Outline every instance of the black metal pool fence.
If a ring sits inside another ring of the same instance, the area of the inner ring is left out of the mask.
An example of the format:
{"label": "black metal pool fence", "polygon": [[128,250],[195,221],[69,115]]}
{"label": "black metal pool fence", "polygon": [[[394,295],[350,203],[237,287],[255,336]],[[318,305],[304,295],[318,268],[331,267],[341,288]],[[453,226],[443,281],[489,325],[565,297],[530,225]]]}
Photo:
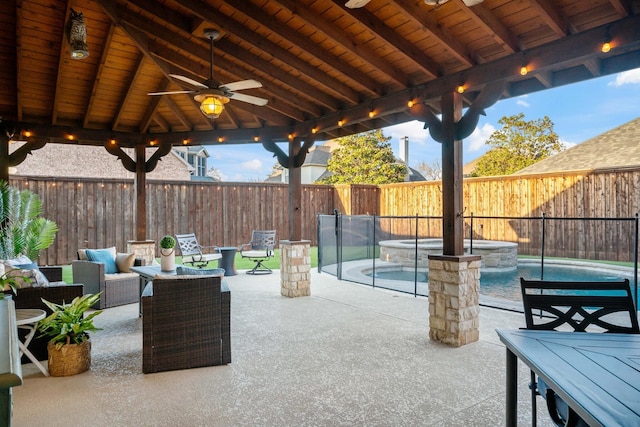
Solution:
{"label": "black metal pool fence", "polygon": [[[333,215],[318,215],[318,271],[334,275],[340,280],[346,280],[416,295],[426,296],[426,290],[419,288],[418,242],[422,239],[442,239],[442,217],[414,216],[342,215],[335,209]],[[509,241],[517,244],[518,256],[530,256],[539,260],[540,280],[544,279],[545,258],[565,258],[583,261],[619,261],[633,264],[633,276],[632,283],[634,297],[638,295],[638,214],[631,218],[569,218],[551,217],[544,215],[537,217],[508,217],[474,216],[464,216],[464,234],[469,254],[473,254],[474,241],[485,240]],[[414,241],[413,289],[389,287],[376,282],[376,260],[379,264],[380,242],[388,240]],[[367,271],[367,275],[344,275],[345,266],[358,260],[358,270]]]}

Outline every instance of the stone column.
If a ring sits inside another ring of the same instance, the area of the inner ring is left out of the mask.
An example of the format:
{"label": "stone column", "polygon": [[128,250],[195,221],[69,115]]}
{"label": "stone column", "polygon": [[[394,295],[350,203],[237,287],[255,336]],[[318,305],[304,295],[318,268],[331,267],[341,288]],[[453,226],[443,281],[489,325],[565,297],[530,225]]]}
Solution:
{"label": "stone column", "polygon": [[281,295],[291,297],[310,296],[310,266],[311,262],[310,255],[310,241],[306,240],[297,241],[281,240],[279,243],[280,247],[281,265]]}
{"label": "stone column", "polygon": [[451,256],[437,255],[430,255],[429,260],[429,271],[428,275],[429,289],[429,338],[451,346],[457,347],[477,341],[479,337],[479,288],[481,257],[476,255]]}
{"label": "stone column", "polygon": [[141,258],[145,260],[145,265],[149,266],[155,264],[155,241],[151,240],[137,241],[130,240],[132,241],[127,241],[127,253],[136,253],[136,258]]}

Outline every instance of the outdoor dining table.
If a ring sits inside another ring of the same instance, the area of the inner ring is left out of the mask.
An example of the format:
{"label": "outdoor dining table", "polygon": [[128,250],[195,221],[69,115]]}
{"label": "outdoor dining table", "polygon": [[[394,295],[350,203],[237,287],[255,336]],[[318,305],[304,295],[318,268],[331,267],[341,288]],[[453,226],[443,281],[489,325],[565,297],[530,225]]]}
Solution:
{"label": "outdoor dining table", "polygon": [[506,347],[506,427],[517,426],[517,358],[522,361],[541,378],[583,419],[591,426],[640,426],[640,334],[563,332],[534,330],[495,330]]}

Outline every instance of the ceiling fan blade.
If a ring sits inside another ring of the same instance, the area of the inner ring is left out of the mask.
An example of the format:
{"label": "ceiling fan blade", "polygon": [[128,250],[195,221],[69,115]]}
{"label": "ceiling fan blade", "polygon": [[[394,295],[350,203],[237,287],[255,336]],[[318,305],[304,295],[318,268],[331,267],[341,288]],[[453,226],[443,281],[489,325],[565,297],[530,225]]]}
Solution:
{"label": "ceiling fan blade", "polygon": [[228,95],[230,99],[242,101],[255,105],[259,106],[263,106],[267,104],[268,100],[266,99],[253,96],[244,94],[235,93],[231,93]]}
{"label": "ceiling fan blade", "polygon": [[200,88],[207,88],[209,87],[202,83],[185,76],[174,74],[169,74],[169,76],[187,83]]}
{"label": "ceiling fan blade", "polygon": [[231,83],[223,84],[219,88],[224,89],[231,91],[234,91],[248,89],[258,88],[263,87],[261,83],[257,81],[252,79],[247,80],[239,81]]}
{"label": "ceiling fan blade", "polygon": [[366,5],[370,0],[350,0],[346,2],[345,6],[348,8],[360,8]]}
{"label": "ceiling fan blade", "polygon": [[161,95],[180,94],[186,94],[193,93],[196,91],[181,90],[183,91],[173,91],[159,92],[155,92],[147,93],[147,95]]}

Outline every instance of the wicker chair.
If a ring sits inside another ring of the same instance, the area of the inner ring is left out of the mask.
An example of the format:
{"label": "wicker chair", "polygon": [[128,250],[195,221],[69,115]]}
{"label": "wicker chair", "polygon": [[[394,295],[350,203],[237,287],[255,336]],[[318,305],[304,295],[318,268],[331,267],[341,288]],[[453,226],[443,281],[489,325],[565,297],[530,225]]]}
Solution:
{"label": "wicker chair", "polygon": [[143,345],[143,372],[148,373],[225,364],[231,363],[230,326],[230,292],[220,275],[215,276],[188,276],[155,278],[146,287],[142,295]]}

